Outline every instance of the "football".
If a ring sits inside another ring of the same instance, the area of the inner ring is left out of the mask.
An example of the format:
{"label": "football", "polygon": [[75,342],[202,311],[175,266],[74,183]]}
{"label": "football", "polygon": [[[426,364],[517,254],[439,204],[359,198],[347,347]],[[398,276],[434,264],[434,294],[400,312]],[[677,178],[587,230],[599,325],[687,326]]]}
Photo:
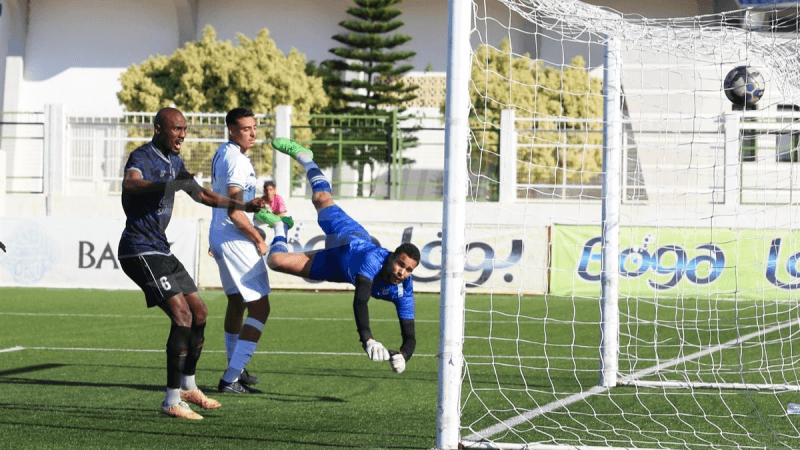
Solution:
{"label": "football", "polygon": [[725,78],[723,84],[723,88],[726,95],[729,100],[736,105],[741,106],[753,106],[760,100],[764,93],[765,87],[764,78],[758,70],[748,66],[738,66],[730,71]]}

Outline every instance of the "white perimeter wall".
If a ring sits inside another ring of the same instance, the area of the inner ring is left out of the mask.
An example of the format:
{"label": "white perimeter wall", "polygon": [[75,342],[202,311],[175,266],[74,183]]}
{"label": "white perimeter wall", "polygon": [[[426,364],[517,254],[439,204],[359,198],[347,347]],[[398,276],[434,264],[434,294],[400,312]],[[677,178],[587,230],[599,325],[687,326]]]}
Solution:
{"label": "white perimeter wall", "polygon": [[119,75],[129,65],[139,62],[155,54],[171,54],[178,46],[177,10],[161,0],[140,0],[127,2],[86,0],[31,0],[30,5],[28,31],[24,55],[24,94],[19,98],[18,110],[41,111],[45,104],[64,104],[69,112],[76,114],[97,114],[118,113],[122,111],[115,94],[120,90]]}
{"label": "white perimeter wall", "polygon": [[[169,55],[191,38],[191,29],[196,30],[194,39],[201,38],[206,23],[215,26],[219,39],[236,41],[236,34],[240,32],[252,39],[262,28],[268,28],[279,49],[287,53],[293,46],[317,63],[332,57],[328,50],[339,45],[330,36],[347,31],[337,24],[349,17],[345,10],[356,5],[350,0],[239,0],[235,2],[223,0],[69,0],[4,0],[2,17],[4,29],[13,31],[0,50],[22,58],[23,70],[9,70],[10,76],[22,75],[21,86],[12,83],[13,92],[2,92],[3,110],[41,111],[45,104],[63,104],[68,114],[118,114],[122,111],[115,94],[120,90],[119,75],[126,68],[156,54]],[[412,41],[401,48],[418,52],[412,62],[416,70],[423,70],[430,64],[434,71],[445,71],[447,56],[447,0],[406,0],[399,6],[403,13],[399,18],[406,25],[397,31],[412,36]],[[632,0],[606,0],[601,4],[628,13],[640,13],[651,17],[688,16],[706,12],[705,0],[681,0],[670,2],[636,2]],[[501,2],[488,2],[489,14],[497,20],[480,24],[474,40],[496,45],[508,35],[507,27],[526,27],[526,22],[508,11]],[[575,53],[587,53],[587,48],[565,49],[558,40],[537,39],[532,33],[529,38],[516,38],[513,43],[515,53],[540,54],[553,60],[561,60],[562,56],[552,53],[569,52],[563,58],[570,60]],[[0,64],[0,76],[5,76],[7,63],[4,57]],[[592,66],[599,64],[599,58],[584,55]],[[6,22],[27,20],[27,27]],[[27,15],[18,11],[27,9]]]}
{"label": "white perimeter wall", "polygon": [[[103,1],[91,0],[31,0],[23,57],[22,86],[14,92],[3,93],[5,110],[41,111],[45,104],[63,104],[68,114],[118,114],[123,111],[115,95],[121,88],[118,77],[130,64],[137,64],[155,54],[169,55],[182,46],[179,27],[189,22],[196,27],[196,39],[200,38],[207,23],[215,28],[219,39],[237,42],[237,33],[242,33],[252,39],[266,27],[279,48],[287,54],[293,46],[306,55],[308,60],[319,62],[333,57],[327,50],[338,45],[330,36],[346,31],[337,24],[349,18],[345,9],[356,5],[349,0],[274,1],[242,0],[235,2],[216,0],[199,0],[194,21],[179,12],[174,0]],[[412,42],[400,49],[418,52],[412,63],[420,70],[431,64],[435,70],[443,71],[446,65],[447,1],[425,2],[410,0],[401,5],[403,13],[399,18],[407,24],[398,31],[412,36]]]}

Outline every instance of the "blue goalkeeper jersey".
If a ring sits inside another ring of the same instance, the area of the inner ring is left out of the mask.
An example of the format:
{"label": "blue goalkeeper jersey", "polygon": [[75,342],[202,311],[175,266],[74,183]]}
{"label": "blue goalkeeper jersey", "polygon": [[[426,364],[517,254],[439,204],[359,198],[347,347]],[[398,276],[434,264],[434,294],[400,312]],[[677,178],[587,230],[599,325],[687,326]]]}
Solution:
{"label": "blue goalkeeper jersey", "polygon": [[312,265],[310,278],[333,282],[345,282],[355,285],[356,281],[355,276],[359,274],[373,281],[371,292],[371,297],[392,302],[395,305],[399,319],[414,319],[413,277],[409,277],[401,283],[396,285],[384,281],[381,275],[381,269],[391,254],[389,250],[374,243],[364,228],[349,216],[337,204],[319,211],[318,221],[326,236],[326,248],[316,253]]}
{"label": "blue goalkeeper jersey", "polygon": [[[118,249],[118,259],[148,254],[157,254],[170,255],[171,251],[165,232],[171,218],[173,210],[175,191],[170,188],[163,191],[132,194],[123,192],[121,198],[122,206],[127,217],[126,226],[122,234]],[[128,158],[124,171],[135,170],[140,172],[143,180],[162,182],[174,181],[179,173],[186,172],[182,159],[177,155],[171,153],[167,157],[151,142],[134,150]]]}

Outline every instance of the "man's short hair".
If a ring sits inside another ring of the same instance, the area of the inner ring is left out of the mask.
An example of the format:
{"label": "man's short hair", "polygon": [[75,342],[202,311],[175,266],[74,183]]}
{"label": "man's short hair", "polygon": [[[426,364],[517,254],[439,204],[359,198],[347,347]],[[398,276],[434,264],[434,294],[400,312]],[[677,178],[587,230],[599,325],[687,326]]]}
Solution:
{"label": "man's short hair", "polygon": [[265,191],[268,186],[272,186],[274,188],[276,188],[276,183],[272,180],[265,180],[263,187]]}
{"label": "man's short hair", "polygon": [[226,118],[226,124],[229,128],[237,125],[239,119],[246,117],[254,117],[254,113],[250,110],[245,108],[238,107],[231,110],[227,113]]}
{"label": "man's short hair", "polygon": [[394,254],[395,255],[402,253],[406,254],[409,257],[419,263],[420,259],[420,252],[416,245],[406,242],[408,243],[403,243],[395,249]]}
{"label": "man's short hair", "polygon": [[153,122],[153,126],[161,126],[163,129],[166,118],[169,114],[180,113],[180,111],[175,108],[170,107],[166,107],[159,110],[154,117]]}
{"label": "man's short hair", "polygon": [[153,127],[163,125],[164,117],[164,110],[162,109],[157,112],[153,120]]}

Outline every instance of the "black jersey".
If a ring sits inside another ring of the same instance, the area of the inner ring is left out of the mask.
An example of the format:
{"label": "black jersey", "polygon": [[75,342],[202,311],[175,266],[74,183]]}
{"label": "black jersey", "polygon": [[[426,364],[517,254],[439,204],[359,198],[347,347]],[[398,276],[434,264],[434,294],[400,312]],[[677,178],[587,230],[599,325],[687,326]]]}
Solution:
{"label": "black jersey", "polygon": [[[162,191],[132,194],[123,192],[121,199],[123,208],[127,217],[125,229],[122,234],[118,250],[118,259],[149,254],[157,254],[170,255],[171,253],[165,232],[172,216],[175,191],[170,188]],[[139,170],[143,180],[162,182],[174,181],[179,173],[186,172],[182,159],[177,155],[171,153],[167,157],[151,142],[138,148],[131,153],[125,166],[125,174],[129,170]]]}

